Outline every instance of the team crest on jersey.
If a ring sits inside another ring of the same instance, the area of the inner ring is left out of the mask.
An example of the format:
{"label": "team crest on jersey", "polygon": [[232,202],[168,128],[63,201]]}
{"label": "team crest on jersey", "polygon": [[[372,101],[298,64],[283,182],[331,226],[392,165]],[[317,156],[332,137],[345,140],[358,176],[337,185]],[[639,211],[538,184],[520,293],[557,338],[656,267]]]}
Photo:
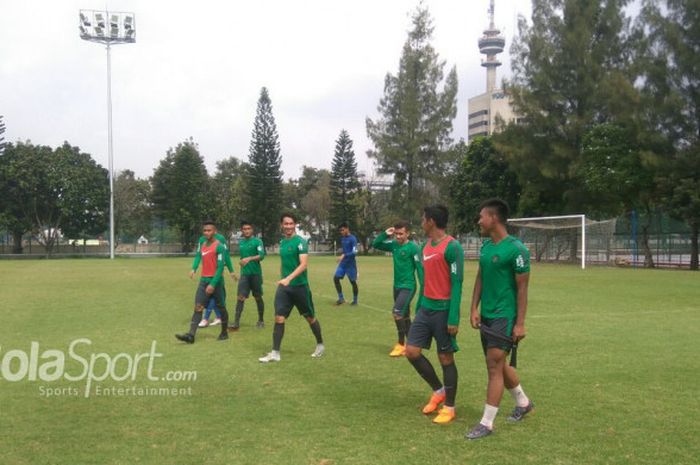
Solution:
{"label": "team crest on jersey", "polygon": [[497,263],[499,260],[500,259],[498,255],[494,255],[492,258],[492,262],[495,263]]}

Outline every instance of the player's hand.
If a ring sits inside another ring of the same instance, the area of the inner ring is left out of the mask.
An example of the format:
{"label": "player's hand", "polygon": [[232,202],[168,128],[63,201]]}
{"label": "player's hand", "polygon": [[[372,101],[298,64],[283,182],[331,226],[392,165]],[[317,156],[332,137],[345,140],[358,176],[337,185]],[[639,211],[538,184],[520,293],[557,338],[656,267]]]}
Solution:
{"label": "player's hand", "polygon": [[447,328],[448,334],[451,336],[456,336],[459,330],[459,327],[455,325],[448,325]]}
{"label": "player's hand", "polygon": [[336,260],[338,263],[342,261],[343,257],[343,255],[342,255],[338,257],[337,258]]}
{"label": "player's hand", "polygon": [[215,289],[213,286],[209,285],[206,288],[206,294],[208,295],[212,295]]}
{"label": "player's hand", "polygon": [[190,279],[194,279],[194,277],[196,273],[194,270],[191,270],[189,274]]}
{"label": "player's hand", "polygon": [[386,228],[385,232],[388,236],[392,236],[394,234],[395,228],[393,227],[391,227],[387,229]]}
{"label": "player's hand", "polygon": [[523,325],[518,325],[516,324],[513,328],[512,334],[513,342],[517,343],[526,337],[526,333],[525,326]]}
{"label": "player's hand", "polygon": [[240,266],[243,267],[247,265],[250,261],[251,260],[247,257],[240,260]]}
{"label": "player's hand", "polygon": [[289,278],[285,278],[280,280],[276,283],[279,285],[287,287],[290,283],[290,279]]}
{"label": "player's hand", "polygon": [[470,323],[473,329],[479,329],[481,321],[480,314],[477,309],[477,311],[472,311],[470,315]]}

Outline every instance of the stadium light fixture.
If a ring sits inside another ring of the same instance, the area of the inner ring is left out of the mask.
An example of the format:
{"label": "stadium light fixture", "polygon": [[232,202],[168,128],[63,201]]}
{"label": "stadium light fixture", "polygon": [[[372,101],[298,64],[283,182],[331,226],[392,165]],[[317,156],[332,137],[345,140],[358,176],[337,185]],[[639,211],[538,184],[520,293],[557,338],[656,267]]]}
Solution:
{"label": "stadium light fixture", "polygon": [[[79,27],[81,39],[91,42],[105,45],[107,58],[107,97],[108,153],[109,182],[110,192],[109,221],[109,235],[110,259],[114,259],[114,188],[112,113],[111,82],[111,45],[135,43],[135,14],[130,12],[113,12],[94,10],[79,10]],[[107,21],[109,18],[109,31],[106,31]]]}

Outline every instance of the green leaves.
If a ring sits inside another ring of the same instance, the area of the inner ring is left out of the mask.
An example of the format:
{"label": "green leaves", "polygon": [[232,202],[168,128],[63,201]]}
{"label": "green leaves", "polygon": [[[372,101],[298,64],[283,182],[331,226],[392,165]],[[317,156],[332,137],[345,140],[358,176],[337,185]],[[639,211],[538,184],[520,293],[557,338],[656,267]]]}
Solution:
{"label": "green leaves", "polygon": [[[47,146],[35,146],[30,141],[7,145],[5,152],[0,157],[0,183],[2,194],[0,221],[18,238],[29,229],[37,235],[49,254],[61,234],[68,238],[79,238],[96,235],[104,232],[107,226],[109,194],[109,183],[108,172],[94,161],[91,156],[66,142],[54,150]],[[16,240],[15,251],[21,253],[21,242]]]}
{"label": "green leaves", "polygon": [[331,202],[330,220],[333,230],[331,235],[337,238],[337,227],[346,221],[352,230],[356,229],[358,220],[357,215],[357,206],[355,200],[360,185],[357,172],[357,165],[353,148],[353,143],[347,131],[342,129],[336,143],[331,172],[330,194]]}
{"label": "green leaves", "polygon": [[394,175],[394,185],[392,189],[395,210],[408,219],[416,220],[419,215],[419,210],[433,181],[444,172],[448,150],[451,143],[452,122],[456,114],[457,77],[455,68],[451,69],[445,80],[443,71],[445,65],[431,45],[433,26],[428,10],[419,6],[413,17],[413,26],[404,45],[397,75],[387,74],[385,79],[384,94],[378,106],[380,116],[378,120],[366,119],[367,134],[374,144],[374,150],[369,150],[368,155],[376,160],[380,173]]}
{"label": "green leaves", "polygon": [[210,191],[207,171],[202,158],[194,141],[190,138],[173,149],[169,149],[164,159],[162,159],[151,180],[152,186],[152,197],[155,214],[179,231],[184,252],[191,250],[199,233],[201,222],[212,214],[212,204],[210,200]]}
{"label": "green leaves", "polygon": [[247,218],[261,231],[264,244],[268,246],[276,242],[279,236],[278,231],[279,215],[282,209],[282,179],[280,145],[270,97],[267,89],[263,86],[259,97],[249,153],[249,163],[247,171],[246,192],[246,210]]}

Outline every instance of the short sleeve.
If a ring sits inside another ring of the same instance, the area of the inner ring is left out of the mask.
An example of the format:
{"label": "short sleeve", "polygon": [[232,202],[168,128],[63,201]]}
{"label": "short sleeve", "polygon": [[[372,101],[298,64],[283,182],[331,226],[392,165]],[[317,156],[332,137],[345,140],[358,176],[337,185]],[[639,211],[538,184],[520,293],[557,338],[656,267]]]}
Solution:
{"label": "short sleeve", "polygon": [[298,251],[300,255],[303,254],[308,254],[308,242],[305,240],[300,238],[298,245]]}
{"label": "short sleeve", "polygon": [[516,244],[516,249],[514,255],[512,264],[513,266],[513,271],[518,274],[526,273],[530,271],[530,257],[528,249],[524,245]]}

